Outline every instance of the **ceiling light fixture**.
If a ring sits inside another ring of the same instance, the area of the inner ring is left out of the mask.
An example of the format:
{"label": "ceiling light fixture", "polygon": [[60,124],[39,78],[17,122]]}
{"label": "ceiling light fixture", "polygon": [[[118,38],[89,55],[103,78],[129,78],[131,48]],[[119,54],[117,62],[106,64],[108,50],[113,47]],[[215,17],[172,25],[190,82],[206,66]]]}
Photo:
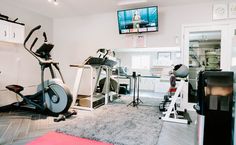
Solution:
{"label": "ceiling light fixture", "polygon": [[58,4],[57,0],[48,0],[49,3],[53,2],[54,5],[58,5],[59,3]]}
{"label": "ceiling light fixture", "polygon": [[54,0],[54,5],[58,5],[59,3],[58,4],[57,0]]}

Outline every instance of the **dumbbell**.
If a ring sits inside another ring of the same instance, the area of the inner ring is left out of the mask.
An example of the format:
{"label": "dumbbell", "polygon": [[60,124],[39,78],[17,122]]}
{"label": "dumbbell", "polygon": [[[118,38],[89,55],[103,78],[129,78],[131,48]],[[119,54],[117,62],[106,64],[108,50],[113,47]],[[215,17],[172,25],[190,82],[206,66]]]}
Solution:
{"label": "dumbbell", "polygon": [[54,119],[54,123],[55,122],[65,121],[67,117],[68,118],[71,117],[73,115],[77,115],[77,113],[74,109],[72,112],[68,112],[64,114],[59,115],[59,117]]}

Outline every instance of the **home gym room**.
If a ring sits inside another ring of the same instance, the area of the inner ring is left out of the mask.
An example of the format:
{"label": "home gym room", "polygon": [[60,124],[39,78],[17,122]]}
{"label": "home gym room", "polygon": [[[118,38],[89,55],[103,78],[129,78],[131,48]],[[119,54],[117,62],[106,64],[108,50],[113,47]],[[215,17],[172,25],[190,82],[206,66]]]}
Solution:
{"label": "home gym room", "polygon": [[236,145],[235,96],[234,74],[236,67],[236,2],[231,0],[102,0],[15,0],[0,0],[0,141],[0,145],[47,145],[51,144],[56,145],[177,145]]}

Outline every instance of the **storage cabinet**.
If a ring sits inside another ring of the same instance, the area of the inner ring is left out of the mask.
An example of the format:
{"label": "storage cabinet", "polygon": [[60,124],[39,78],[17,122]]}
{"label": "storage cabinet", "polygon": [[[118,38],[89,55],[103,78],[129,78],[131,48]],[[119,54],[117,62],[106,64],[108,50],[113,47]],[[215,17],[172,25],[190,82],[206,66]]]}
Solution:
{"label": "storage cabinet", "polygon": [[0,20],[0,41],[7,42],[23,44],[24,38],[25,29],[24,25],[19,24],[6,21],[2,20]]}
{"label": "storage cabinet", "polygon": [[10,27],[9,22],[5,21],[0,21],[0,40],[3,41],[8,41],[9,40],[9,36],[10,30],[9,32],[10,28],[9,30]]}
{"label": "storage cabinet", "polygon": [[11,23],[10,26],[10,30],[9,39],[10,37],[9,41],[11,42],[23,44],[24,38],[24,31],[25,27],[23,25]]}

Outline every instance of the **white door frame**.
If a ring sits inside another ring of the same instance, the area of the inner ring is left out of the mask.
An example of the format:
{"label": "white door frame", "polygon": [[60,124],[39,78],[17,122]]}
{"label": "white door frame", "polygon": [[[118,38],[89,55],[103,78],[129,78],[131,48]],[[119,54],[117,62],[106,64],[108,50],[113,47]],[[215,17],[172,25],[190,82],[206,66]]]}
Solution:
{"label": "white door frame", "polygon": [[[220,68],[223,70],[230,70],[231,62],[231,57],[229,57],[231,53],[231,48],[229,44],[229,31],[228,33],[229,28],[229,24],[225,23],[218,23],[220,24],[212,23],[209,23],[205,24],[201,24],[183,25],[182,28],[182,39],[181,43],[182,53],[182,62],[187,66],[189,66],[189,33],[192,32],[212,31],[221,31],[221,55]],[[183,92],[182,108],[183,110],[183,107],[188,110],[193,110],[193,105],[196,103],[188,103],[188,84],[186,83],[187,86],[185,86],[186,90],[185,88]],[[222,61],[223,59],[224,61],[224,62]]]}
{"label": "white door frame", "polygon": [[[233,44],[236,38],[235,29],[236,31],[236,24],[231,24],[229,28],[229,32],[230,36],[229,38],[230,44],[229,42],[231,50],[236,46],[236,44]],[[236,137],[236,112],[235,110],[234,118],[235,118],[234,123],[234,137],[233,135],[234,141],[234,145],[236,145],[236,139],[235,141]],[[232,62],[233,62],[232,59],[232,55],[230,56],[231,60],[231,64],[230,62],[231,66],[233,65]],[[236,100],[235,102],[234,106],[235,104],[235,108],[236,110]],[[236,87],[234,82],[234,88]],[[234,94],[234,98],[236,95],[236,94]],[[234,89],[234,93],[236,92]],[[233,53],[232,51],[231,55]],[[234,65],[235,67],[235,64]],[[234,77],[235,79],[235,76]]]}
{"label": "white door frame", "polygon": [[[233,46],[234,48],[236,44],[233,45],[234,41],[233,43],[233,39],[235,39],[236,35],[234,31],[235,29],[236,31],[236,24],[230,24],[229,27],[229,46],[232,52]],[[232,54],[234,52],[230,53],[230,59],[232,59]],[[232,60],[230,62],[230,66],[232,66]]]}

